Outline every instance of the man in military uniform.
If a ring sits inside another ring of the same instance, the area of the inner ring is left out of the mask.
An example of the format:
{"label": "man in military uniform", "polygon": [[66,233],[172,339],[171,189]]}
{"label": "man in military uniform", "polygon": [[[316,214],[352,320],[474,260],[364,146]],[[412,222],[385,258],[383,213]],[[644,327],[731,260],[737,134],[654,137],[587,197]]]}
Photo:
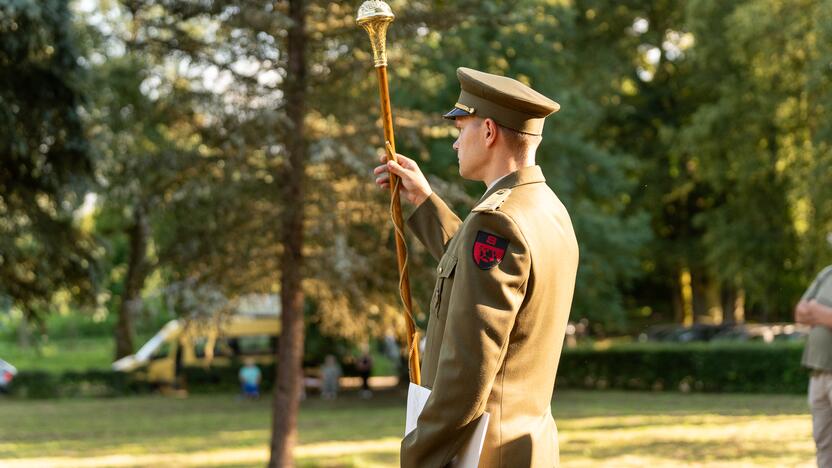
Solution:
{"label": "man in military uniform", "polygon": [[[802,357],[802,365],[812,370],[810,381],[808,398],[813,420],[813,435],[816,445],[817,463],[819,468],[832,468],[832,264],[820,272],[804,294],[795,308],[795,318],[796,322],[812,326]],[[832,232],[827,238],[832,245]]]}
{"label": "man in military uniform", "polygon": [[401,445],[401,466],[424,468],[446,466],[468,439],[484,411],[491,414],[480,462],[481,467],[551,467],[559,464],[556,426],[551,414],[552,393],[573,294],[578,258],[578,248],[568,212],[546,183],[540,167],[535,165],[535,153],[540,141],[545,117],[559,109],[559,104],[515,80],[462,67],[456,71],[462,88],[457,104],[445,117],[453,120],[460,133],[453,146],[458,155],[461,177],[484,182],[488,189],[463,222],[432,190],[415,162],[403,156],[375,169],[377,185],[388,187],[388,171],[402,177],[401,195],[417,207],[407,222],[412,231],[438,261],[436,285],[430,305],[426,347],[421,368],[422,385],[433,390],[418,420],[417,428],[406,436]]}

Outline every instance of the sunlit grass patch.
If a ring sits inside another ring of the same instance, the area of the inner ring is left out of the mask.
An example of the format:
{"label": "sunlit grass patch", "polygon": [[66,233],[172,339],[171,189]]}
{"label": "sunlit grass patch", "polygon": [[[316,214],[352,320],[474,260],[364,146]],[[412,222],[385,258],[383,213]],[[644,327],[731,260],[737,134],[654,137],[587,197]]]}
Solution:
{"label": "sunlit grass patch", "polygon": [[[562,467],[608,467],[683,466],[726,467],[755,466],[814,466],[811,421],[804,396],[754,395],[711,395],[695,394],[558,391],[552,408],[558,424]],[[7,467],[200,466],[263,466],[267,459],[271,419],[270,402],[265,399],[255,402],[239,401],[229,396],[196,396],[185,399],[146,397],[107,399],[32,401],[0,400],[0,410],[12,424],[0,424],[0,465]],[[386,391],[367,401],[349,393],[335,401],[323,401],[313,397],[303,403],[299,423],[299,443],[295,455],[300,467],[397,467],[400,442],[404,420],[404,393]]]}
{"label": "sunlit grass patch", "polygon": [[83,371],[91,369],[109,369],[113,359],[114,345],[111,337],[98,337],[86,338],[80,337],[75,339],[63,339],[48,341],[42,344],[37,349],[33,346],[22,348],[13,342],[0,340],[0,358],[4,359],[22,371],[39,370],[54,372],[77,371]]}

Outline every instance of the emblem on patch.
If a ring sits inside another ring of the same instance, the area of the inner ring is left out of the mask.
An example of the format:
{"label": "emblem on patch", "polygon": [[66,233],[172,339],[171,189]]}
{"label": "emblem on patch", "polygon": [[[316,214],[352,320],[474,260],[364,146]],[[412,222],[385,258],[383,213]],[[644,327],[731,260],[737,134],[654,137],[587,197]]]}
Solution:
{"label": "emblem on patch", "polygon": [[486,270],[492,268],[500,263],[504,256],[509,243],[508,240],[483,231],[478,231],[476,239],[472,251],[474,263],[481,269]]}

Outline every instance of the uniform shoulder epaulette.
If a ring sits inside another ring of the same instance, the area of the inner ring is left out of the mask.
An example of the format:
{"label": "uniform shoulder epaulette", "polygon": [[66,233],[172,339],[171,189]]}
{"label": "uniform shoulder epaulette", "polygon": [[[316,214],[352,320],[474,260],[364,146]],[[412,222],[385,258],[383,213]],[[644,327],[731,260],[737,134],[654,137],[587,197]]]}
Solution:
{"label": "uniform shoulder epaulette", "polygon": [[498,210],[511,193],[511,189],[505,188],[507,189],[501,189],[495,192],[474,208],[471,212],[477,212]]}

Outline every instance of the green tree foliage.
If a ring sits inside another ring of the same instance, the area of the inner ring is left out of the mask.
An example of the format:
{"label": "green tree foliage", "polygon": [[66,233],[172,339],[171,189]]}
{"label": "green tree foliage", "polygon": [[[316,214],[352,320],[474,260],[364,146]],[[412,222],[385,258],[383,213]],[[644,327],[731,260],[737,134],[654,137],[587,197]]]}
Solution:
{"label": "green tree foliage", "polygon": [[829,6],[823,1],[786,2],[760,1],[726,2],[692,1],[578,2],[584,39],[612,64],[607,99],[602,99],[604,122],[598,135],[600,144],[638,157],[639,188],[634,194],[634,205],[649,212],[654,239],[642,253],[643,274],[626,295],[630,304],[646,307],[654,319],[730,320],[744,308],[746,318],[760,320],[787,320],[791,306],[815,270],[830,260],[824,237],[829,228],[826,186],[819,182],[828,171],[828,149],[823,136],[824,104],[829,92],[828,49],[822,38]]}
{"label": "green tree foliage", "polygon": [[157,26],[160,11],[140,10],[136,4],[105,3],[82,13],[85,52],[90,78],[84,83],[93,104],[87,120],[88,132],[96,153],[96,175],[101,184],[96,229],[109,254],[102,261],[110,274],[103,284],[110,294],[110,309],[119,316],[115,328],[116,358],[132,353],[134,324],[142,308],[142,293],[146,280],[159,264],[155,239],[164,210],[173,197],[188,197],[195,178],[219,160],[216,154],[207,150],[202,143],[198,113],[215,96],[195,87],[169,66],[180,48],[156,39],[154,32],[168,38]]}
{"label": "green tree foliage", "polygon": [[706,208],[693,220],[700,230],[706,268],[722,284],[742,288],[748,295],[748,306],[759,309],[764,319],[772,312],[787,311],[802,287],[795,274],[799,267],[795,226],[791,216],[790,187],[793,182],[787,168],[789,154],[781,153],[781,148],[796,156],[803,151],[798,148],[782,148],[793,138],[800,122],[795,112],[805,74],[805,67],[788,52],[773,59],[772,52],[788,42],[799,55],[805,52],[805,11],[796,4],[777,14],[779,3],[750,1],[728,5],[723,2],[691,2],[687,11],[691,33],[699,40],[690,53],[692,72],[688,82],[699,97],[696,110],[672,136],[671,155],[689,160],[693,176],[708,186],[711,196]]}
{"label": "green tree foliage", "polygon": [[79,114],[83,103],[79,83],[83,79],[73,41],[71,17],[65,0],[28,1],[0,1],[0,176],[0,295],[11,297],[15,304],[32,316],[43,310],[58,291],[65,291],[76,297],[92,298],[93,285],[93,244],[88,236],[79,230],[72,213],[81,205],[90,180],[92,165]]}
{"label": "green tree foliage", "polygon": [[[310,65],[306,80],[307,117],[306,128],[310,157],[307,163],[308,186],[304,200],[294,200],[281,190],[288,170],[286,140],[290,129],[282,96],[285,61],[283,31],[286,25],[282,8],[269,13],[275,22],[267,24],[254,24],[235,19],[261,14],[256,5],[244,5],[230,11],[219,31],[228,26],[227,36],[251,38],[234,49],[236,54],[253,62],[251,74],[263,81],[250,89],[241,88],[247,81],[234,77],[234,106],[208,108],[216,133],[205,132],[205,144],[223,156],[223,163],[212,182],[207,174],[202,180],[211,188],[174,200],[167,212],[160,257],[170,259],[175,279],[194,278],[217,285],[232,295],[248,292],[279,292],[282,226],[278,221],[287,204],[302,203],[306,205],[304,286],[309,300],[316,303],[314,320],[324,332],[359,340],[391,330],[404,330],[396,292],[397,280],[386,194],[374,187],[370,170],[377,164],[376,150],[382,146],[377,120],[377,90],[367,34],[354,24],[355,6],[313,1],[308,7],[307,54]],[[422,289],[426,291],[432,267],[424,265],[424,260],[414,255],[410,263]],[[404,11],[395,26],[415,29]],[[191,223],[180,222],[191,217],[200,221]]]}
{"label": "green tree foliage", "polygon": [[[464,3],[453,15],[446,31],[439,30],[431,23],[423,23],[415,30],[418,40],[397,45],[416,58],[402,67],[395,61],[393,71],[403,83],[394,98],[404,109],[421,112],[419,135],[409,135],[406,148],[420,156],[427,170],[455,184],[463,184],[457,172],[456,158],[451,146],[455,134],[440,117],[455,101],[460,91],[454,70],[461,65],[518,78],[561,103],[562,110],[548,118],[537,160],[542,167],[549,183],[570,211],[579,241],[581,255],[573,316],[619,325],[625,322],[625,305],[621,290],[640,272],[637,254],[649,237],[645,214],[631,204],[638,165],[634,157],[615,148],[601,146],[596,136],[604,116],[601,104],[609,90],[597,80],[615,77],[617,63],[610,60],[587,60],[586,41],[587,32],[579,10],[572,6],[556,2],[524,2],[489,1]],[[466,213],[485,188],[470,183],[467,187],[471,197],[457,206],[462,214]]]}
{"label": "green tree foliage", "polygon": [[[790,304],[816,269],[829,262],[830,187],[822,181],[830,172],[830,6],[821,0],[719,2],[714,0],[438,1],[390,2],[397,15],[387,39],[398,151],[418,158],[438,192],[464,215],[484,189],[459,178],[451,145],[456,133],[440,116],[457,98],[456,67],[468,66],[514,76],[561,102],[562,110],[549,118],[539,160],[550,183],[570,210],[582,249],[573,318],[588,318],[609,328],[626,326],[628,320],[718,319],[717,308],[728,318],[744,297],[747,319],[786,319]],[[357,3],[308,1],[305,135],[309,154],[305,174],[309,188],[298,201],[283,190],[289,170],[287,144],[293,129],[286,112],[288,3],[124,0],[100,2],[81,19],[92,27],[84,38],[82,63],[91,76],[82,82],[90,99],[87,134],[94,143],[100,200],[99,232],[112,247],[107,257],[111,284],[135,282],[133,296],[154,267],[168,281],[215,286],[229,297],[251,292],[279,292],[285,208],[302,202],[306,221],[304,287],[322,331],[357,339],[401,327],[387,195],[373,186],[370,173],[383,142],[378,122],[377,87],[367,35],[353,23]],[[69,226],[82,192],[70,174],[89,169],[77,113],[78,65],[68,38],[68,14],[62,3],[23,3],[4,9],[5,52],[31,67],[5,68],[4,108],[7,154],[21,161],[50,161],[46,190],[33,183],[8,185],[18,174],[38,174],[36,165],[4,165],[4,230],[3,248],[30,264],[3,262],[8,277],[51,267],[37,278],[40,293],[60,288],[52,263],[84,273],[84,240],[75,234],[61,242],[44,242],[39,236],[77,231],[34,228],[43,219]],[[432,287],[432,262],[414,241],[409,259],[418,314]],[[64,85],[49,87],[49,104],[72,102],[65,112],[46,111],[44,94],[27,85],[60,62],[65,68],[47,75]],[[21,114],[23,98],[32,100],[34,112]],[[55,136],[47,153],[40,152],[46,134]],[[29,255],[53,249],[74,255]],[[131,234],[142,233],[143,242],[130,242]],[[127,274],[130,263],[139,266],[137,275]],[[59,150],[71,156],[51,158]]]}
{"label": "green tree foliage", "polygon": [[692,95],[697,96],[695,111],[684,119],[679,127],[667,135],[672,157],[688,160],[689,173],[709,189],[710,196],[702,211],[692,221],[700,231],[704,266],[723,290],[741,290],[747,295],[746,306],[752,317],[762,320],[789,320],[791,307],[813,274],[831,258],[825,237],[830,228],[828,213],[828,185],[822,182],[829,174],[829,153],[819,127],[825,112],[823,97],[829,94],[828,54],[818,40],[824,29],[822,18],[831,14],[829,2],[752,0],[741,2],[694,1],[685,6],[685,25],[697,42],[689,51],[690,75],[684,78]]}

